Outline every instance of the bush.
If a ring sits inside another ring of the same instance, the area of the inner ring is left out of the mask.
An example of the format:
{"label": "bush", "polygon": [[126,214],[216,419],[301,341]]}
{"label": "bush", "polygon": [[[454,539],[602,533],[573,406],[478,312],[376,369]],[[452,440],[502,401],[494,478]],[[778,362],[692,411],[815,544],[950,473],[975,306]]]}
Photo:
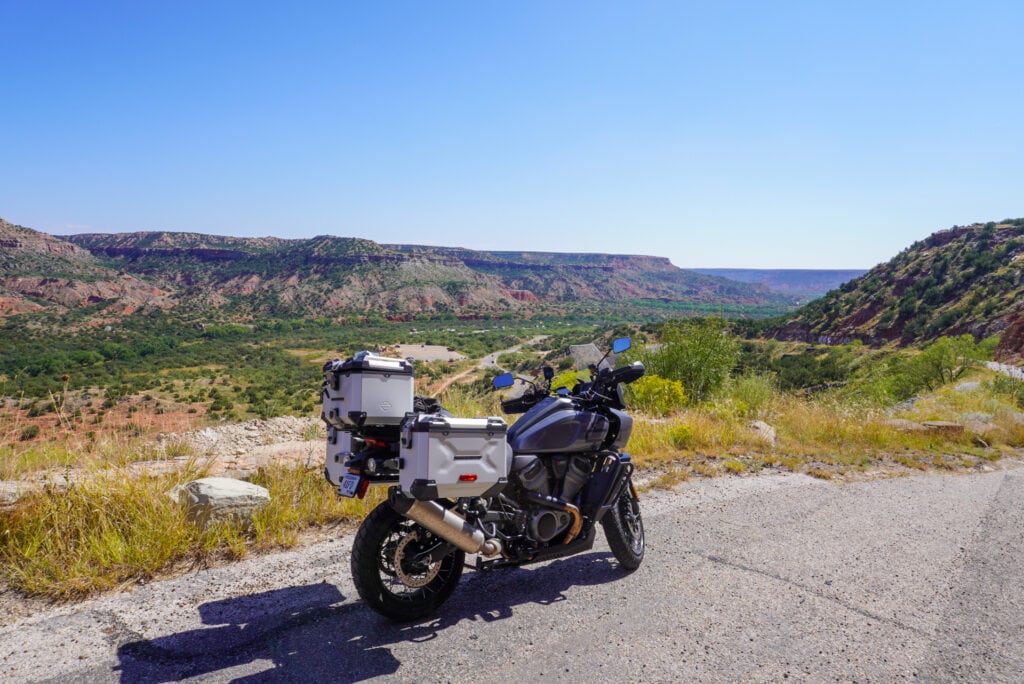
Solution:
{"label": "bush", "polygon": [[651,415],[662,416],[673,412],[685,406],[687,399],[683,385],[680,381],[665,378],[652,374],[645,376],[626,386],[627,402],[629,406],[637,410]]}
{"label": "bush", "polygon": [[722,386],[739,357],[740,341],[730,330],[727,322],[721,319],[711,318],[699,320],[672,321],[665,324],[662,330],[662,345],[655,350],[640,350],[629,358],[644,361],[649,373],[681,382],[689,398],[694,401],[703,401]]}
{"label": "bush", "polygon": [[668,441],[674,448],[682,450],[691,447],[694,441],[694,437],[693,430],[688,426],[684,424],[679,424],[672,427],[668,434]]}
{"label": "bush", "polygon": [[567,370],[555,376],[552,380],[550,389],[553,391],[561,388],[565,388],[572,390],[576,385],[579,380],[575,370]]}
{"label": "bush", "polygon": [[33,439],[39,435],[40,429],[38,425],[29,425],[22,430],[20,437],[20,441],[28,441]]}
{"label": "bush", "polygon": [[770,374],[760,373],[746,373],[732,380],[729,389],[729,394],[735,405],[737,412],[747,417],[755,418],[762,414],[776,397],[774,379]]}
{"label": "bush", "polygon": [[942,337],[918,353],[901,353],[893,355],[868,370],[855,384],[854,389],[865,397],[881,404],[889,404],[905,400],[923,391],[932,391],[959,378],[970,368],[976,365],[984,352],[974,341],[971,335],[956,337]]}
{"label": "bush", "polygon": [[1012,399],[1017,406],[1024,408],[1024,382],[1012,378],[1005,375],[999,374],[992,379],[990,386],[992,393],[998,395],[1005,395]]}
{"label": "bush", "polygon": [[922,390],[932,391],[943,385],[957,379],[980,359],[981,352],[970,334],[957,337],[941,337],[918,354],[905,358],[892,360],[887,364],[890,377],[887,379],[893,396],[898,400],[907,398]]}
{"label": "bush", "polygon": [[981,355],[972,335],[966,334],[958,337],[941,337],[928,347],[912,361],[911,371],[918,375],[925,386],[930,390],[957,379],[969,368],[977,363]]}

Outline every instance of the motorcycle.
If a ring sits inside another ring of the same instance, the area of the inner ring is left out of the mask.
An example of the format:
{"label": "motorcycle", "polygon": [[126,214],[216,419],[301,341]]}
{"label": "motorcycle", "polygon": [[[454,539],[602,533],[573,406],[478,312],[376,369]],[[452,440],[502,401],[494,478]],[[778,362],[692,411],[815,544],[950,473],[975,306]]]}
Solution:
{"label": "motorcycle", "polygon": [[[509,429],[502,418],[457,419],[432,400],[411,395],[411,364],[363,353],[345,362],[333,361],[325,366],[324,419],[328,424],[327,478],[345,496],[362,498],[370,484],[391,484],[387,500],[378,505],[361,524],[352,546],[351,569],[356,591],[371,608],[394,621],[413,620],[431,614],[452,594],[462,575],[467,554],[476,554],[475,570],[488,571],[565,557],[592,549],[600,524],[614,557],[627,572],[639,568],[645,553],[644,530],[630,456],[625,451],[634,423],[625,410],[623,386],[643,376],[645,368],[640,362],[613,369],[608,353],[589,367],[590,377],[573,388],[551,392],[554,369],[544,366],[542,377],[519,396],[500,402],[505,415],[523,414]],[[493,379],[495,389],[510,388],[517,380],[508,372]],[[618,354],[630,348],[629,337],[615,340],[610,353]],[[407,401],[415,409],[398,416]]]}

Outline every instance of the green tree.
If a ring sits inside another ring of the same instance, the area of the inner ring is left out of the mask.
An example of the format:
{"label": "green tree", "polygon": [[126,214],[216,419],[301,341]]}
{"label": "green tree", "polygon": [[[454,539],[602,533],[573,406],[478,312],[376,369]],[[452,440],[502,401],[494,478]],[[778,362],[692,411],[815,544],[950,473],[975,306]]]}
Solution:
{"label": "green tree", "polygon": [[910,361],[910,372],[918,378],[921,385],[931,390],[957,379],[968,369],[979,361],[982,354],[971,335],[967,334],[956,337],[941,337]]}
{"label": "green tree", "polygon": [[691,401],[704,401],[722,385],[738,361],[741,341],[732,333],[728,323],[719,317],[696,320],[670,321],[663,326],[661,334],[662,344],[652,350],[641,350],[633,356],[645,363],[650,374],[681,382]]}

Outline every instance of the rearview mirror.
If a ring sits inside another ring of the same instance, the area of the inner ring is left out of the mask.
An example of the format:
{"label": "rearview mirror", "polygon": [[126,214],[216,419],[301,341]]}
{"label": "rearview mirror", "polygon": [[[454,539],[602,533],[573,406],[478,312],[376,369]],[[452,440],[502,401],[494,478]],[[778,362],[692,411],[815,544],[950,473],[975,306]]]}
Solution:
{"label": "rearview mirror", "polygon": [[631,338],[626,337],[616,339],[613,343],[613,353],[617,354],[625,351],[631,348]]}
{"label": "rearview mirror", "polygon": [[549,366],[543,366],[543,375],[546,380],[551,380],[554,378],[555,374],[553,367]]}
{"label": "rearview mirror", "polygon": [[512,373],[505,373],[495,377],[492,381],[493,386],[497,389],[507,388],[511,386],[515,383],[515,379]]}

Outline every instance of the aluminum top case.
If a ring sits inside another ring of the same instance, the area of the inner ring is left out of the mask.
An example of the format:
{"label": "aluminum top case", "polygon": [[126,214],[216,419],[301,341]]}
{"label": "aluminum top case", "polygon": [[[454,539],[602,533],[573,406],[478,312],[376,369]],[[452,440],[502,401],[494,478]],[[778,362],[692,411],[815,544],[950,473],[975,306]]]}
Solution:
{"label": "aluminum top case", "polygon": [[323,400],[322,417],[327,424],[339,428],[358,428],[363,426],[388,425],[399,426],[407,413],[413,412],[413,366],[409,361],[382,357],[367,351],[363,351],[344,361],[334,360],[324,365]]}
{"label": "aluminum top case", "polygon": [[477,418],[457,418],[433,414],[416,414],[408,417],[401,427],[399,482],[402,492],[407,496],[422,500],[497,495],[506,485],[512,457],[511,447],[506,443],[507,425],[501,417]]}

